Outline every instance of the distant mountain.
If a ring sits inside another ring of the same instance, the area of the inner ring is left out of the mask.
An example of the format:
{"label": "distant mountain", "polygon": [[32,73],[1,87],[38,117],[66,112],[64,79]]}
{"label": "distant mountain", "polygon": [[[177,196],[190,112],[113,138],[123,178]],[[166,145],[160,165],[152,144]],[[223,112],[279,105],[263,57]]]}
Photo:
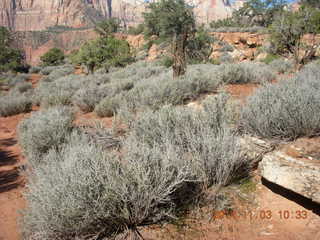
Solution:
{"label": "distant mountain", "polygon": [[[93,26],[95,22],[99,21],[108,17],[119,17],[126,25],[136,25],[142,21],[142,13],[145,9],[147,2],[158,1],[152,0],[147,1],[143,0],[0,0],[0,25],[8,27],[12,30],[19,31],[32,31],[45,30],[46,28],[59,25],[71,27],[82,27]],[[195,6],[195,13],[199,22],[204,23],[208,23],[214,20],[224,18],[231,15],[233,10],[242,5],[245,0],[237,0],[231,3],[230,0],[186,0],[191,4]]]}
{"label": "distant mountain", "polygon": [[59,25],[62,25],[72,27],[78,27],[91,26],[95,22],[105,18],[107,13],[106,4],[106,0],[0,0],[0,25],[8,27],[12,30],[19,31],[27,31],[44,30],[48,27]]}

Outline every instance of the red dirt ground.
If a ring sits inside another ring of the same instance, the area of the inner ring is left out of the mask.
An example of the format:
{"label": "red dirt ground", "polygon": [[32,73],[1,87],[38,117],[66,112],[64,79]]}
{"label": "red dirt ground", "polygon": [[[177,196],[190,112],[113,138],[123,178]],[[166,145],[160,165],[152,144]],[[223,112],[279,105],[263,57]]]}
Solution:
{"label": "red dirt ground", "polygon": [[[243,216],[235,219],[224,216],[212,221],[213,210],[209,209],[198,211],[196,216],[188,217],[177,225],[167,224],[161,226],[157,225],[141,228],[140,230],[146,240],[174,239],[189,240],[193,239],[228,240],[310,240],[320,239],[320,228],[319,205],[315,206],[309,203],[303,203],[297,196],[289,197],[266,183],[262,183],[257,173],[255,173],[256,191],[243,195],[245,200],[236,200],[234,208],[237,216],[245,211],[250,214],[245,217]],[[16,128],[20,121],[30,115],[30,113],[4,118],[0,118],[0,240],[20,240],[21,238],[17,222],[19,215],[19,211],[25,207],[25,201],[22,195],[24,188],[23,184],[24,180],[18,173],[17,167],[27,163],[21,154],[21,150],[17,142]],[[227,91],[233,96],[243,101],[257,88],[257,85],[250,84],[248,85],[231,85],[227,86]],[[98,120],[106,127],[112,127],[112,118],[106,118],[100,119],[93,113],[89,113],[85,114],[77,113],[75,124],[77,125],[90,124],[90,121]],[[294,217],[287,219],[281,219],[279,211],[285,211],[287,210],[293,213],[305,211],[306,215],[306,219],[298,219]],[[30,81],[35,85],[41,76],[39,75],[33,75]],[[267,212],[273,215],[268,219],[262,219],[260,214]],[[233,193],[240,190],[234,189]]]}
{"label": "red dirt ground", "polygon": [[17,143],[16,128],[19,122],[30,114],[20,114],[15,116],[4,118],[0,118],[0,240],[16,240],[20,239],[17,223],[18,214],[17,210],[23,209],[25,202],[21,193],[23,189],[23,180],[19,173],[17,167],[23,165],[25,161],[21,154],[21,149]]}

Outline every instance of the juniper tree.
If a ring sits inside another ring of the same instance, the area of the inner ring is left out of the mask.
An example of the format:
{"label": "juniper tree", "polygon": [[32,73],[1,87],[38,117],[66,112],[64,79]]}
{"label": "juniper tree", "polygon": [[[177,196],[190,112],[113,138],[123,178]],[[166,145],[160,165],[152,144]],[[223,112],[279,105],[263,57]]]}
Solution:
{"label": "juniper tree", "polygon": [[183,0],[161,0],[157,2],[150,3],[148,7],[149,11],[144,14],[144,18],[147,31],[148,35],[157,35],[161,37],[169,37],[172,41],[172,50],[174,63],[173,64],[173,76],[174,78],[185,74],[186,68],[186,50],[189,37],[194,33],[195,29],[195,19],[192,7]]}

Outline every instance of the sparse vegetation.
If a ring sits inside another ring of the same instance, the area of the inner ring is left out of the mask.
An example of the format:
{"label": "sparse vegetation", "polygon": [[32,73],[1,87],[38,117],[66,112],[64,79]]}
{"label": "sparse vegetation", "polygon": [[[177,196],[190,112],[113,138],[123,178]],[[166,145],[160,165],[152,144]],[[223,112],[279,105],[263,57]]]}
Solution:
{"label": "sparse vegetation", "polygon": [[31,117],[27,118],[20,123],[18,127],[18,135],[19,143],[23,150],[23,153],[28,157],[28,161],[32,164],[33,167],[37,168],[43,157],[50,149],[57,149],[61,144],[65,142],[72,129],[73,113],[69,108],[63,107],[55,107],[47,110],[43,110],[32,114]]}
{"label": "sparse vegetation", "polygon": [[266,65],[262,64],[254,63],[242,63],[238,64],[224,64],[219,67],[218,75],[219,74],[220,75],[222,82],[231,84],[234,83],[265,83],[275,79],[275,76],[271,69]]}
{"label": "sparse vegetation", "polygon": [[[149,48],[154,44],[160,44],[161,56],[154,62],[143,61],[133,62],[135,53],[126,41],[118,39],[114,33],[127,24],[125,19],[110,18],[96,25],[96,30],[101,37],[86,43],[69,55],[68,61],[85,68],[89,74],[78,74],[74,66],[64,62],[63,52],[54,48],[41,58],[43,66],[30,68],[29,72],[45,76],[38,82],[27,74],[0,73],[0,116],[4,117],[31,111],[32,105],[40,105],[40,110],[32,113],[18,124],[18,142],[29,165],[25,170],[27,190],[23,192],[27,203],[21,218],[23,238],[31,240],[52,239],[142,239],[139,230],[141,226],[178,221],[188,210],[209,202],[214,208],[229,207],[228,195],[220,191],[221,187],[237,183],[237,194],[245,195],[256,190],[255,182],[251,181],[249,173],[256,161],[252,162],[252,158],[258,158],[265,149],[250,154],[252,136],[272,140],[294,140],[300,137],[320,135],[320,106],[320,62],[303,65],[313,58],[316,44],[303,45],[303,33],[310,33],[313,38],[320,29],[302,25],[304,18],[314,23],[320,19],[316,10],[309,10],[310,6],[318,7],[313,0],[303,0],[304,6],[296,13],[292,13],[283,8],[284,0],[250,0],[230,18],[211,23],[216,31],[264,31],[270,27],[272,41],[268,48],[276,51],[258,50],[262,62],[249,62],[257,55],[253,52],[261,43],[241,38],[236,42],[241,49],[225,41],[214,39],[204,26],[196,27],[192,7],[183,0],[161,0],[151,1],[144,16],[145,22],[135,28],[128,28],[132,34],[144,33],[148,41],[143,48]],[[236,92],[258,87],[245,101]],[[69,27],[53,26],[53,31],[67,31]],[[301,49],[307,50],[307,58],[296,56]],[[295,74],[297,58],[302,65],[300,71]],[[0,26],[0,54],[3,40]],[[225,199],[219,204],[217,200],[221,195]],[[247,62],[236,63],[238,58]],[[100,118],[113,117],[112,121]],[[114,126],[105,129],[110,122]],[[202,201],[208,192],[209,198]],[[171,41],[172,53],[168,48]],[[229,84],[249,84],[239,86]]]}
{"label": "sparse vegetation", "polygon": [[58,149],[53,149],[44,157],[43,164],[36,167],[28,185],[29,191],[25,194],[29,203],[24,215],[24,235],[30,237],[37,236],[41,238],[80,237],[85,235],[98,236],[103,235],[107,237],[128,230],[138,234],[137,226],[174,218],[182,206],[193,201],[196,196],[201,193],[203,189],[212,185],[223,185],[240,175],[245,174],[249,164],[242,156],[236,137],[217,123],[205,112],[197,113],[190,109],[179,109],[166,107],[158,112],[153,113],[148,111],[138,119],[127,139],[123,141],[124,153],[120,160],[118,155],[106,151],[99,146],[88,140],[85,136],[74,133],[69,141]]}
{"label": "sparse vegetation", "polygon": [[278,73],[279,73],[283,74],[288,72],[293,71],[294,67],[294,62],[291,60],[282,59],[278,59],[276,60],[275,60],[270,63],[270,67]]}
{"label": "sparse vegetation", "polygon": [[22,95],[5,95],[0,97],[0,116],[5,117],[27,112],[31,111],[32,103],[31,99],[29,97]]}
{"label": "sparse vegetation", "polygon": [[283,80],[276,84],[268,85],[258,90],[253,96],[249,97],[247,105],[244,106],[241,116],[241,126],[244,131],[265,138],[290,139],[295,139],[301,136],[311,136],[318,133],[320,120],[319,115],[314,113],[320,111],[320,100],[319,89],[320,87],[318,79],[319,75],[319,68],[311,70],[307,68],[292,79]]}
{"label": "sparse vegetation", "polygon": [[58,79],[52,82],[41,82],[35,90],[34,99],[34,103],[43,107],[47,108],[51,106],[60,105],[71,105],[72,101],[72,97],[75,92],[82,87],[86,79],[83,77],[74,75],[70,75]]}
{"label": "sparse vegetation", "polygon": [[[42,81],[51,82],[63,77],[69,75],[74,72],[74,67],[70,65],[61,65],[63,66],[59,66],[47,68],[43,68],[41,71],[44,75],[48,75],[44,77],[43,77]],[[46,74],[47,73],[49,74]]]}

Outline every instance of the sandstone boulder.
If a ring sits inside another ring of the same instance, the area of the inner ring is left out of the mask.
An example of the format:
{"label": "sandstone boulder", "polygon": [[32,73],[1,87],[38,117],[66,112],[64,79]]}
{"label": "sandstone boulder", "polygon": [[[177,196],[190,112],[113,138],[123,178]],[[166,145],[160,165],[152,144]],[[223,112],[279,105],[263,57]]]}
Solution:
{"label": "sandstone boulder", "polygon": [[301,149],[290,145],[290,148],[282,149],[269,153],[264,156],[262,160],[259,164],[259,169],[261,173],[261,176],[271,182],[290,190],[314,201],[320,204],[320,160],[310,156],[305,155],[305,153],[301,152]]}

